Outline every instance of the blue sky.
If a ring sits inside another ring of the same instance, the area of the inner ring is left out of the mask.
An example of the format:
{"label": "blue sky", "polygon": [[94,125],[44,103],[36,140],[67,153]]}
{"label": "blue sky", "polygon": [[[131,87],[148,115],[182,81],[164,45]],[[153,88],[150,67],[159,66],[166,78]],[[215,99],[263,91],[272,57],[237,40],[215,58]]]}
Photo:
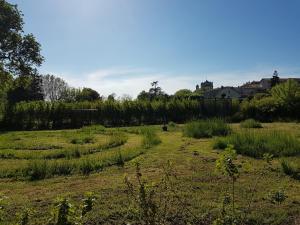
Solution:
{"label": "blue sky", "polygon": [[70,85],[78,87],[88,86],[94,88],[104,96],[114,92],[120,96],[126,94],[134,96],[142,90],[149,88],[151,80],[159,80],[163,89],[170,94],[179,89],[184,88],[194,89],[195,85],[206,79],[213,81],[215,86],[226,85],[238,85],[244,82],[270,76],[276,68],[281,76],[300,77],[300,1],[296,0],[139,0],[8,0],[17,4],[24,14],[25,32],[34,34],[42,46],[42,53],[47,60],[39,70],[43,73],[50,73],[64,78]]}

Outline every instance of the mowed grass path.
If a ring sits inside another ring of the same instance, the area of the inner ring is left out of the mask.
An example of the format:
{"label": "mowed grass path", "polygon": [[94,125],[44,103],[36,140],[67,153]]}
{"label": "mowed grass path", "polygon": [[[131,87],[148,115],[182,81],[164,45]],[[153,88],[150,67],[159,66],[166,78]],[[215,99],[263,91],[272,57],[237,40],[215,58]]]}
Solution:
{"label": "mowed grass path", "polygon": [[[144,177],[151,182],[156,182],[161,178],[164,165],[170,160],[178,177],[177,184],[181,197],[189,209],[196,215],[207,212],[215,214],[221,203],[223,193],[229,188],[229,182],[227,178],[215,172],[215,162],[219,155],[219,151],[212,148],[213,139],[200,139],[184,138],[181,131],[159,132],[163,143],[147,150],[141,155],[126,163],[124,167],[108,167],[98,173],[93,173],[89,176],[75,175],[48,179],[34,182],[5,179],[0,179],[0,193],[8,197],[7,207],[11,219],[5,223],[10,225],[14,219],[15,212],[20,211],[24,205],[35,209],[33,224],[44,224],[49,219],[51,206],[55,198],[59,196],[68,196],[75,204],[79,202],[85,192],[90,191],[95,192],[99,196],[95,207],[91,213],[90,217],[98,221],[104,221],[108,224],[119,224],[123,222],[122,217],[128,209],[129,202],[125,190],[124,175],[134,178],[135,174],[135,163],[139,161]],[[254,217],[258,217],[270,222],[270,224],[292,224],[296,219],[296,215],[300,215],[300,182],[289,177],[281,172],[280,159],[275,159],[272,166],[272,170],[264,178],[259,180],[255,192],[254,201],[251,207]],[[241,174],[236,186],[237,207],[242,207],[248,202],[250,190],[259,178],[264,165],[264,161],[239,155],[238,162],[244,168],[250,169],[241,169]],[[282,130],[287,132],[291,132],[300,139],[300,125],[293,123],[274,123],[272,124],[263,124],[264,129]],[[288,197],[286,201],[280,206],[272,204],[267,200],[268,192],[283,188]],[[286,158],[300,165],[299,156]],[[239,124],[232,124],[233,130],[239,131]],[[20,163],[12,160],[10,164]]]}

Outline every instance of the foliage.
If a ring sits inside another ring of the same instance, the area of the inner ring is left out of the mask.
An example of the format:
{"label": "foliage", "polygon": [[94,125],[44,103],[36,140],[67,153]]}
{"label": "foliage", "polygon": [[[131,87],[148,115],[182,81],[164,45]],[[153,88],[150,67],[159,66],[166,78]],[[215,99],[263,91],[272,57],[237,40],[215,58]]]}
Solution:
{"label": "foliage", "polygon": [[248,119],[240,123],[240,126],[243,128],[262,128],[262,124],[259,122],[253,119]]}
{"label": "foliage", "polygon": [[[235,183],[239,175],[239,172],[238,167],[235,163],[234,160],[236,160],[236,152],[233,147],[232,145],[228,145],[226,149],[220,154],[220,156],[216,162],[216,169],[222,173],[230,178],[232,183],[232,194],[231,198],[232,208],[231,216],[229,218],[231,219],[228,221],[232,221],[231,217],[235,217]],[[226,217],[229,215],[223,210],[222,215],[222,219],[226,221]],[[229,203],[229,201],[228,196],[225,200],[224,198],[224,203],[225,205]],[[220,221],[217,223],[215,224],[220,224]],[[235,223],[230,223],[233,224]]]}
{"label": "foliage", "polygon": [[93,192],[87,192],[82,200],[82,213],[81,211],[82,216],[84,216],[89,212],[92,210],[96,200],[96,197]]}
{"label": "foliage", "polygon": [[13,105],[16,103],[24,101],[36,101],[43,100],[44,98],[41,85],[42,85],[42,83],[41,76],[36,72],[33,73],[25,76],[23,75],[14,79],[12,84],[10,88],[7,92],[7,97],[9,105]]}
{"label": "foliage", "polygon": [[269,194],[270,200],[272,203],[277,204],[281,204],[286,200],[287,196],[284,191],[284,190],[281,189],[281,190],[274,191]]}
{"label": "foliage", "polygon": [[190,97],[191,96],[193,92],[191,90],[187,89],[181,89],[177,91],[176,91],[174,95],[175,97],[182,98]]}
{"label": "foliage", "polygon": [[90,88],[83,88],[83,89],[79,91],[78,95],[76,97],[76,101],[92,101],[99,100],[100,98],[100,96],[98,92]]}
{"label": "foliage", "polygon": [[53,211],[53,220],[52,218],[53,223],[51,224],[56,225],[70,225],[74,224],[73,219],[74,221],[74,215],[75,211],[73,205],[65,198],[58,198],[55,203]]}
{"label": "foliage", "polygon": [[292,79],[290,79],[285,82],[274,86],[270,91],[270,95],[262,97],[259,95],[255,97],[251,100],[245,100],[241,105],[241,110],[244,115],[249,118],[253,118],[266,121],[271,121],[277,119],[283,118],[288,119],[299,119],[300,101],[300,86],[298,82]]}
{"label": "foliage", "polygon": [[40,54],[41,49],[40,45],[32,34],[25,34],[24,36],[23,27],[24,23],[22,17],[22,13],[18,10],[17,6],[13,5],[9,3],[4,0],[0,0],[0,18],[1,16],[0,25],[1,29],[0,38],[0,61],[1,69],[7,72],[11,72],[17,75],[27,75],[32,74],[36,66],[40,66],[43,61],[43,58]]}
{"label": "foliage", "polygon": [[229,136],[222,138],[217,139],[214,144],[214,149],[223,149],[229,144],[233,145],[238,153],[258,158],[263,156],[266,153],[272,154],[276,157],[283,156],[291,156],[296,155],[300,153],[300,141],[294,136],[286,132],[272,131],[264,130],[266,131],[254,131],[248,130],[237,133],[234,133]]}
{"label": "foliage", "polygon": [[228,135],[231,131],[230,127],[222,120],[220,119],[208,119],[210,120],[205,120],[193,121],[186,124],[183,131],[184,135],[188,137],[199,138],[208,138],[214,136],[224,136]]}

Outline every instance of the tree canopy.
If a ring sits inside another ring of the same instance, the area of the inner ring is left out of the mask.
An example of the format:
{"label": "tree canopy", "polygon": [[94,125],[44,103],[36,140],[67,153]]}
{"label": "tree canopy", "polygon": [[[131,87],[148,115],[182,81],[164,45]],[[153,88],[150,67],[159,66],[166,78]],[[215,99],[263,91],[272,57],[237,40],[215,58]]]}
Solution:
{"label": "tree canopy", "polygon": [[9,3],[4,0],[0,0],[0,55],[0,70],[7,72],[10,72],[15,75],[28,75],[32,74],[36,72],[36,67],[40,66],[44,59],[40,52],[41,52],[41,46],[36,40],[33,34],[24,34],[23,28],[24,22],[23,23],[22,13],[18,10],[17,6]]}

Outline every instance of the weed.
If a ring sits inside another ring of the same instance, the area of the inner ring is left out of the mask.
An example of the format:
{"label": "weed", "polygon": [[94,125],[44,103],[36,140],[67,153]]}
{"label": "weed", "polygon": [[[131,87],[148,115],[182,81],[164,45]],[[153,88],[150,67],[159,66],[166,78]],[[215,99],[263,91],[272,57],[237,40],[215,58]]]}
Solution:
{"label": "weed", "polygon": [[287,196],[284,191],[284,190],[281,189],[281,190],[274,191],[269,193],[269,197],[271,202],[275,204],[279,204],[278,205],[283,203],[286,200]]}
{"label": "weed", "polygon": [[96,200],[96,196],[91,192],[87,192],[84,197],[82,201],[83,205],[82,203],[82,213],[81,211],[82,216],[84,216],[93,209],[94,204]]}
{"label": "weed", "polygon": [[53,212],[53,216],[52,221],[54,222],[50,224],[57,225],[73,225],[72,219],[74,216],[74,210],[75,212],[73,205],[69,203],[69,201],[65,198],[58,198],[54,206]]}

